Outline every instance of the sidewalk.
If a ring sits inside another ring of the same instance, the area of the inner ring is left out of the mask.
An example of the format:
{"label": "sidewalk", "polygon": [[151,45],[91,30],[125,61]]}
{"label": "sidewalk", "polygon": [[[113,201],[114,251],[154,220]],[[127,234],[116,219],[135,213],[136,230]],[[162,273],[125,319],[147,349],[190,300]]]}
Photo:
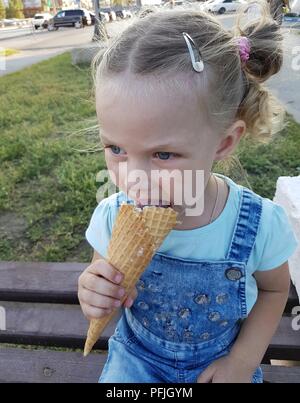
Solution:
{"label": "sidewalk", "polygon": [[93,32],[93,27],[88,27],[82,30],[76,30],[71,28],[67,28],[52,32],[45,31],[37,34],[27,35],[21,37],[11,38],[0,41],[0,47],[5,48],[18,49],[20,53],[10,56],[5,59],[5,70],[0,68],[0,76],[2,76],[21,70],[34,64],[71,50],[75,47],[90,43]]}
{"label": "sidewalk", "polygon": [[[86,27],[82,30],[81,29],[77,30],[72,28],[61,28],[57,31],[50,32],[46,31],[34,32],[33,34],[0,40],[0,48],[8,48],[20,50],[20,53],[15,55],[10,56],[5,59],[6,65],[5,70],[1,69],[1,58],[0,61],[0,77],[20,70],[33,64],[37,63],[78,47],[85,45],[92,44],[92,39],[94,30],[94,26]],[[128,20],[120,21],[112,22],[106,25],[107,33],[112,37],[116,35],[119,31],[124,29],[128,24]]]}
{"label": "sidewalk", "polygon": [[284,105],[289,113],[293,115],[296,121],[300,124],[300,59],[299,61],[300,53],[300,31],[293,29],[281,29],[284,37],[284,54],[283,65],[279,73],[272,77],[266,82],[266,86],[271,89],[273,93],[277,96]]}
{"label": "sidewalk", "polygon": [[286,18],[282,23],[282,28],[287,28],[300,29],[300,17],[294,18],[290,18],[284,17]]}

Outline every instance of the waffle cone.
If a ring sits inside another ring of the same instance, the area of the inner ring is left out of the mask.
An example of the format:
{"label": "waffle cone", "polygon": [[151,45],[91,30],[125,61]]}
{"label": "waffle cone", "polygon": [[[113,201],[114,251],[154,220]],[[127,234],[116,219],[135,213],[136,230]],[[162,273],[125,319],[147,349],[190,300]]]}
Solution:
{"label": "waffle cone", "polygon": [[[124,274],[124,279],[121,285],[125,288],[126,292],[122,302],[126,299],[144,271],[149,264],[154,254],[170,231],[176,224],[177,213],[171,208],[154,207],[150,206],[140,210],[129,204],[122,204],[120,210],[113,228],[112,235],[108,249],[108,262]],[[112,313],[100,319],[95,319],[91,320],[84,349],[84,356],[87,356],[100,336],[104,329],[117,312],[116,308]]]}

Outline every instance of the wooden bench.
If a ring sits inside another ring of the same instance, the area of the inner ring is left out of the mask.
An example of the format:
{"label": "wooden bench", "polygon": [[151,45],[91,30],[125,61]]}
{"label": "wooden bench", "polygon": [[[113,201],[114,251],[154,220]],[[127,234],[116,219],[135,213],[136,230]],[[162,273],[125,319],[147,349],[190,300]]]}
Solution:
{"label": "wooden bench", "polygon": [[[87,265],[75,263],[32,263],[0,262],[0,382],[21,382],[76,383],[97,382],[106,359],[108,338],[113,332],[117,319],[109,325],[95,347],[97,350],[84,359],[82,352],[89,322],[84,318],[78,303],[77,292],[77,279]],[[284,316],[263,360],[264,377],[266,382],[300,382],[300,367],[287,367],[270,365],[270,359],[300,361],[300,331],[293,330],[291,312],[293,307],[299,305],[296,293],[292,286]]]}

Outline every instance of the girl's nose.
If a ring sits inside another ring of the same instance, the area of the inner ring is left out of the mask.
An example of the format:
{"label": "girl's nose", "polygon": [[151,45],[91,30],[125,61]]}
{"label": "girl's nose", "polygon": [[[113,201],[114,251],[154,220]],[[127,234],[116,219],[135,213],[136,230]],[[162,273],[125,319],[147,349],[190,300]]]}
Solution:
{"label": "girl's nose", "polygon": [[127,176],[125,172],[124,173],[125,178],[125,183],[127,187],[127,192],[130,197],[136,200],[140,198],[142,194],[144,198],[144,196],[151,192],[151,167],[144,161],[130,161],[127,165]]}

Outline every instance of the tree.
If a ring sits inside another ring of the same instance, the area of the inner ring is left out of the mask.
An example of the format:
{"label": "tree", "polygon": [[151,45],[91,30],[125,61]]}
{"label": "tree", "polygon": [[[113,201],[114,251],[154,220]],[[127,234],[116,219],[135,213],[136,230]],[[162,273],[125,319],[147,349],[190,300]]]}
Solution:
{"label": "tree", "polygon": [[94,0],[95,18],[94,32],[92,40],[97,42],[100,41],[104,41],[108,39],[109,38],[105,24],[101,17],[99,0]]}
{"label": "tree", "polygon": [[9,18],[24,18],[23,9],[23,5],[22,0],[10,0],[8,8],[6,10],[6,17]]}
{"label": "tree", "polygon": [[3,19],[7,18],[6,17],[6,10],[4,4],[2,0],[0,0],[0,20]]}
{"label": "tree", "polygon": [[134,4],[135,3],[131,0],[111,0],[110,2],[111,6],[120,6],[127,7]]}
{"label": "tree", "polygon": [[41,0],[41,6],[42,10],[46,12],[50,10],[49,9],[48,0]]}

